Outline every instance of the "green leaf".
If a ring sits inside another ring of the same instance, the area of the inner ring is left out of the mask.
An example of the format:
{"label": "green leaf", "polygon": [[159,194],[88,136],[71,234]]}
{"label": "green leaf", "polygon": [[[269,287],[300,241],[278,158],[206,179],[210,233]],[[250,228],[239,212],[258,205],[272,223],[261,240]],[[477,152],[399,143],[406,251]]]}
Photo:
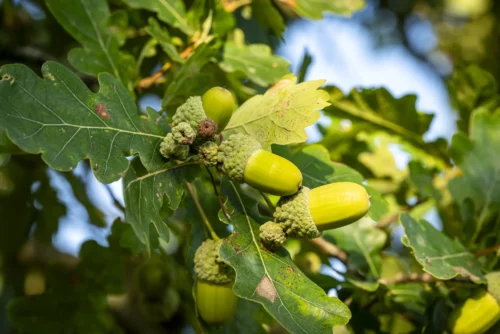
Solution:
{"label": "green leaf", "polygon": [[498,106],[500,102],[500,97],[498,94],[498,86],[497,82],[492,74],[482,69],[476,65],[471,65],[466,68],[454,71],[448,83],[449,91],[455,105],[460,113],[460,119],[458,123],[460,130],[467,132],[469,125],[471,112],[477,108],[484,106]]}
{"label": "green leaf", "polygon": [[500,109],[492,114],[485,110],[478,110],[471,116],[470,133],[469,139],[464,133],[457,133],[453,138],[451,148],[451,155],[464,176],[450,180],[449,186],[450,192],[458,203],[463,204],[468,198],[472,201],[476,218],[474,232],[471,239],[473,242],[489,221],[494,220],[495,215],[500,214],[500,158],[498,151],[500,144]]}
{"label": "green leaf", "polygon": [[67,293],[46,293],[41,295],[14,299],[7,307],[7,312],[11,321],[18,330],[23,333],[47,333],[60,334],[67,333],[70,328],[72,333],[78,334],[95,333],[122,333],[107,305],[105,295],[96,294],[89,291],[78,291],[74,290]]}
{"label": "green leaf", "polygon": [[213,57],[218,53],[218,45],[203,43],[195,49],[195,51],[175,74],[166,90],[163,100],[163,107],[174,107],[183,103],[189,96],[202,95],[205,91],[214,86],[216,82],[220,82],[220,77],[216,77],[216,72],[211,68],[209,63]]}
{"label": "green leaf", "polygon": [[252,15],[258,23],[270,29],[276,36],[281,37],[285,29],[285,25],[284,20],[280,13],[274,6],[271,0],[253,0],[251,4],[252,11]]}
{"label": "green leaf", "polygon": [[107,72],[113,75],[127,87],[135,71],[135,60],[131,55],[123,53],[119,49],[121,38],[114,35],[112,30],[107,28],[107,22],[110,17],[109,7],[106,0],[77,0],[73,1],[59,0],[47,0],[46,3],[51,12],[68,33],[72,35],[83,47],[71,50],[68,56],[69,62],[77,69],[87,74],[96,75],[102,72]]}
{"label": "green leaf", "polygon": [[193,29],[189,25],[186,18],[186,14],[184,4],[184,2],[180,0],[123,0],[126,4],[132,8],[143,9],[156,12],[159,19],[168,24],[179,29],[186,34],[190,36],[193,32]]}
{"label": "green leaf", "polygon": [[296,0],[295,5],[296,5],[295,9],[298,14],[305,17],[313,19],[322,19],[323,15],[323,12],[330,12],[341,15],[347,16],[351,16],[354,12],[362,9],[365,5],[365,0]]}
{"label": "green leaf", "polygon": [[338,229],[330,230],[324,232],[323,237],[337,245],[342,249],[346,251],[349,255],[348,259],[349,265],[358,270],[371,273],[374,278],[379,278],[381,274],[381,259],[380,252],[384,246],[387,239],[387,234],[381,230],[376,228],[370,219],[362,219],[354,224],[348,225]]}
{"label": "green leaf", "polygon": [[224,44],[223,60],[218,65],[225,71],[230,73],[238,71],[244,74],[251,81],[260,86],[264,87],[277,81],[282,77],[289,73],[289,63],[284,59],[278,56],[273,55],[270,47],[264,44],[255,44],[245,45],[243,41],[244,37],[240,37],[242,41],[229,41]]}
{"label": "green leaf", "polygon": [[439,279],[451,279],[459,275],[468,277],[473,281],[477,283],[486,283],[486,280],[481,271],[481,266],[473,254],[466,250],[464,246],[457,240],[452,240],[424,220],[416,221],[407,213],[403,213],[400,217],[400,221],[406,234],[400,240],[410,249],[416,259],[422,266],[425,271]]}
{"label": "green leaf", "polygon": [[170,57],[170,59],[176,62],[183,63],[185,60],[181,58],[175,46],[171,43],[171,39],[169,34],[167,30],[162,28],[156,20],[151,16],[148,21],[149,25],[144,29],[148,34],[157,40],[160,45],[165,53]]}
{"label": "green leaf", "polygon": [[221,257],[231,265],[236,271],[236,278],[234,289],[238,296],[260,303],[282,326],[292,333],[321,333],[331,332],[333,326],[347,323],[351,315],[348,308],[335,297],[328,297],[324,291],[308,279],[292,262],[287,252],[283,249],[275,253],[270,252],[262,247],[258,238],[259,232],[259,225],[246,214],[246,208],[235,185],[226,183],[223,187],[223,192],[228,196],[235,211],[231,217],[231,223],[234,227],[234,231],[230,237],[226,239],[221,247]]}
{"label": "green leaf", "polygon": [[297,84],[294,76],[287,76],[275,84],[263,95],[256,95],[245,102],[234,114],[226,129],[247,134],[259,141],[266,150],[273,144],[283,145],[307,141],[306,127],[313,124],[319,119],[320,115],[318,111],[328,105],[328,93],[317,89],[325,82],[321,80],[311,81]]}
{"label": "green leaf", "polygon": [[[316,144],[304,147],[303,149],[292,154],[288,148],[283,146],[273,146],[273,152],[287,159],[293,163],[301,170],[303,177],[303,185],[312,189],[326,184],[338,182],[352,182],[362,184],[363,180],[363,176],[355,170],[343,164],[330,161],[329,153],[324,146]],[[366,187],[371,197],[370,201],[371,205],[368,215],[377,221],[383,215],[388,212],[388,205],[379,192],[372,188]]]}
{"label": "green leaf", "polygon": [[193,179],[196,174],[199,170],[199,162],[186,163],[183,165],[165,164],[162,169],[149,173],[145,172],[139,161],[135,160],[125,176],[124,181],[124,196],[126,207],[126,221],[131,225],[139,239],[146,245],[148,250],[151,251],[150,240],[150,225],[152,225],[160,238],[166,242],[170,240],[170,233],[168,227],[160,215],[160,211],[163,205],[166,205],[170,210],[174,210],[178,208],[184,192],[184,182]]}
{"label": "green leaf", "polygon": [[6,128],[12,141],[26,152],[34,154],[41,153],[44,161],[51,167],[60,171],[71,171],[82,159],[91,159],[91,165],[98,180],[103,183],[110,183],[117,180],[124,175],[129,165],[126,156],[139,153],[144,164],[150,170],[156,170],[165,163],[159,152],[159,145],[166,133],[157,122],[161,120],[155,112],[149,110],[148,115],[139,116],[137,108],[127,90],[111,75],[103,73],[98,76],[101,90],[97,93],[92,93],[79,78],[66,68],[56,63],[48,62],[42,66],[43,81],[25,65],[7,65],[0,68],[0,101],[3,106],[0,110],[0,127]]}
{"label": "green leaf", "polygon": [[424,141],[422,137],[428,130],[433,118],[433,114],[425,114],[416,110],[416,95],[406,95],[400,98],[394,98],[385,88],[371,89],[353,89],[347,97],[337,87],[328,87],[331,106],[325,109],[326,114],[337,118],[348,118],[356,122],[356,126],[366,126],[362,130],[371,132],[381,130],[389,134],[396,135],[415,146],[428,152],[440,158],[446,162],[449,160],[445,147],[443,148],[440,140],[428,143]]}

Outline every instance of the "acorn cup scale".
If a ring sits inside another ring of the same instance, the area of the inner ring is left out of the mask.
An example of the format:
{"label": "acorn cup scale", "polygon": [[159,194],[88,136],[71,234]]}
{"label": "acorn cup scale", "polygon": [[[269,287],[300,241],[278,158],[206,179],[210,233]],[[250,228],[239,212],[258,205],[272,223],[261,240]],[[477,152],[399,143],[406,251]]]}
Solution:
{"label": "acorn cup scale", "polygon": [[259,142],[250,136],[238,133],[232,135],[226,140],[221,143],[218,154],[218,161],[220,170],[232,181],[240,183],[246,183],[258,190],[273,195],[282,196],[286,196],[294,194],[300,189],[302,182],[302,175],[299,169],[291,162],[279,156],[267,151],[263,150]]}
{"label": "acorn cup scale", "polygon": [[196,287],[196,296],[198,311],[203,320],[207,323],[213,325],[220,325],[229,322],[232,318],[237,308],[237,298],[232,289],[232,283],[222,284],[216,284],[201,280],[198,280]]}
{"label": "acorn cup scale", "polygon": [[309,191],[308,202],[311,216],[319,231],[322,231],[341,227],[347,225],[360,219],[366,214],[370,207],[369,196],[363,186],[349,182],[339,182],[318,187]]}

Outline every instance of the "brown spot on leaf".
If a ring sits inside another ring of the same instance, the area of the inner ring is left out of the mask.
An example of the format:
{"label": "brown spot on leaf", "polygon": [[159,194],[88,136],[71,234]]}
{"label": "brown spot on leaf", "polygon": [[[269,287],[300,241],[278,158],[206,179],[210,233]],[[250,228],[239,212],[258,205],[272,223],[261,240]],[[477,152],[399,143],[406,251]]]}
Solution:
{"label": "brown spot on leaf", "polygon": [[480,279],[479,277],[473,274],[466,269],[462,267],[454,266],[452,266],[452,269],[460,275],[469,277],[472,281],[479,281]]}
{"label": "brown spot on leaf", "polygon": [[256,289],[256,291],[258,295],[267,299],[273,303],[277,297],[277,292],[273,284],[270,279],[266,276],[264,276],[258,285]]}
{"label": "brown spot on leaf", "polygon": [[107,111],[106,107],[102,104],[97,104],[95,108],[96,113],[101,117],[105,119],[109,119],[110,117],[109,113]]}

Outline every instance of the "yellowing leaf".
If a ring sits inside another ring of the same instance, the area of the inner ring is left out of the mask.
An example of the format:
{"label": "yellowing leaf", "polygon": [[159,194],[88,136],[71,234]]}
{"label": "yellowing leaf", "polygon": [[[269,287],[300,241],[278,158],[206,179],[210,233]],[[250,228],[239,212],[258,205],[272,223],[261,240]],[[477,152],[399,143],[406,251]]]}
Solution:
{"label": "yellowing leaf", "polygon": [[323,84],[325,80],[317,80],[296,84],[296,77],[288,74],[270,88],[264,95],[257,95],[246,101],[235,113],[226,129],[248,134],[260,142],[265,149],[269,148],[271,144],[278,144],[283,145],[307,141],[306,127],[313,124],[319,119],[320,115],[318,111],[329,105],[329,94],[324,91],[317,89]]}

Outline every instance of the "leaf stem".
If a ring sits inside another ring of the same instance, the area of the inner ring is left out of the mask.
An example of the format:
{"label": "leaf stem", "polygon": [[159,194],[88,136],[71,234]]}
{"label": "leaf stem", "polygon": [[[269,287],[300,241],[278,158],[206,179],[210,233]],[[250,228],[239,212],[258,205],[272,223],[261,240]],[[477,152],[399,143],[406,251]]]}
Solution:
{"label": "leaf stem", "polygon": [[223,212],[229,221],[231,220],[231,218],[227,211],[226,207],[225,206],[217,189],[216,183],[214,178],[208,167],[205,168],[210,176],[215,193],[220,206]]}
{"label": "leaf stem", "polygon": [[500,248],[500,245],[497,245],[490,247],[477,252],[474,254],[476,257],[480,257],[484,255],[486,255],[490,253],[495,251]]}
{"label": "leaf stem", "polygon": [[199,212],[201,217],[211,236],[214,241],[216,241],[220,240],[215,231],[211,225],[208,218],[205,213],[202,207],[195,189],[193,185],[192,184],[187,182],[187,187]]}
{"label": "leaf stem", "polygon": [[262,192],[260,192],[261,195],[265,201],[269,209],[272,214],[275,212],[275,207],[271,200],[270,199],[268,195]]}

